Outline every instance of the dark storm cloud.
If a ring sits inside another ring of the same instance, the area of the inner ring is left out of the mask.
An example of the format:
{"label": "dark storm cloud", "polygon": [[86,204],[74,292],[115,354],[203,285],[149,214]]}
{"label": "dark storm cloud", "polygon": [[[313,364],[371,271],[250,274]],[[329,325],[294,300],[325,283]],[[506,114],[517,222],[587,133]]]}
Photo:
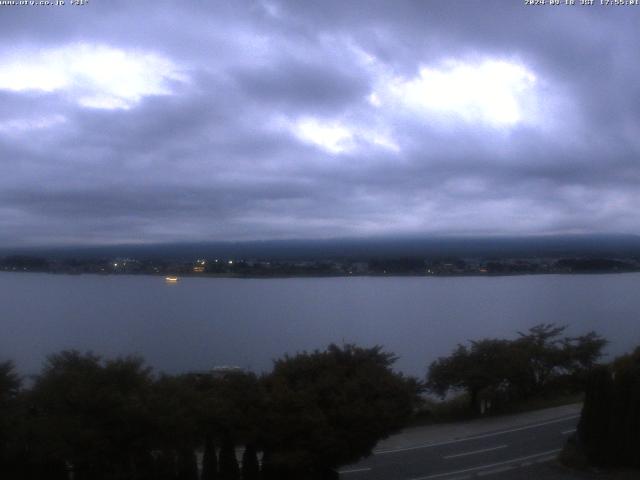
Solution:
{"label": "dark storm cloud", "polygon": [[313,112],[316,109],[340,110],[354,100],[366,97],[370,89],[366,79],[353,74],[353,72],[327,70],[327,63],[314,63],[299,61],[281,61],[266,68],[258,68],[252,67],[235,72],[235,77],[246,94],[252,98],[263,101],[269,104],[286,108],[295,108]]}
{"label": "dark storm cloud", "polygon": [[[2,7],[0,26],[5,42],[13,46],[0,56],[0,244],[19,244],[320,237],[412,233],[484,234],[606,232],[637,233],[640,223],[636,207],[640,199],[640,66],[636,57],[638,9],[593,7],[526,7],[516,2],[264,1],[250,2],[98,2],[82,8]],[[440,89],[425,106],[420,104],[432,89]],[[419,84],[442,74],[443,82]]]}

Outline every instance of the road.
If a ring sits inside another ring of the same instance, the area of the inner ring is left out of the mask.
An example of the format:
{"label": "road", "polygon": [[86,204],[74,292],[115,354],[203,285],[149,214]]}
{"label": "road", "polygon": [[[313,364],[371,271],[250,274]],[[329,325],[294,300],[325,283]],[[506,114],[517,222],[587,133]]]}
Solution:
{"label": "road", "polygon": [[[369,457],[358,463],[340,469],[340,479],[345,480],[460,480],[474,478],[490,478],[503,479],[527,474],[526,470],[534,471],[541,465],[554,460],[570,434],[574,432],[579,418],[579,405],[571,408],[548,409],[537,415],[511,416],[499,422],[477,422],[477,429],[472,421],[465,427],[469,434],[455,438],[439,440],[425,427],[423,431],[405,435],[405,442],[390,440],[387,444],[396,445],[388,448],[383,444]],[[446,428],[439,426],[440,433],[446,432]],[[428,442],[420,443],[421,435]]]}

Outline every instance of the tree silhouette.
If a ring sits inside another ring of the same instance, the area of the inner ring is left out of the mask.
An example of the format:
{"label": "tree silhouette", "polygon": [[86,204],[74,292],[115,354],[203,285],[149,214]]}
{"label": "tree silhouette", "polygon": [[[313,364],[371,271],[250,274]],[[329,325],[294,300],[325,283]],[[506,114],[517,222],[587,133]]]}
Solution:
{"label": "tree silhouette", "polygon": [[276,361],[272,373],[264,379],[267,396],[267,428],[264,442],[266,470],[275,478],[326,478],[327,473],[340,465],[352,462],[370,453],[377,442],[402,426],[413,410],[419,389],[417,382],[390,370],[396,358],[379,347],[365,349],[350,345],[340,347],[331,344],[327,350],[288,356]]}
{"label": "tree silhouette", "polygon": [[240,476],[240,471],[237,459],[235,453],[235,446],[230,437],[223,440],[220,452],[219,465],[220,469],[219,478],[222,480],[239,480]]}
{"label": "tree silhouette", "polygon": [[[64,351],[49,357],[30,389],[20,391],[20,381],[11,363],[0,363],[0,472],[3,480],[67,480],[71,471],[75,480],[198,480],[196,452],[204,450],[201,479],[251,480],[259,478],[295,479],[334,478],[333,468],[368,454],[378,440],[403,426],[417,402],[419,383],[390,370],[396,357],[377,348],[365,349],[349,345],[342,347],[331,345],[327,350],[301,354],[276,361],[271,374],[259,379],[253,374],[241,372],[211,372],[155,376],[139,357],[105,359],[91,353]],[[235,455],[236,448],[245,444],[241,472]],[[263,451],[263,469],[259,472],[258,452]],[[216,445],[221,447],[217,456]]]}
{"label": "tree silhouette", "polygon": [[631,354],[620,357],[609,367],[601,367],[593,370],[588,378],[585,400],[577,433],[578,444],[582,449],[590,462],[596,465],[628,467],[640,467],[640,459],[638,452],[640,441],[640,346]]}
{"label": "tree silhouette", "polygon": [[257,455],[257,451],[255,445],[251,443],[248,443],[245,448],[242,459],[242,480],[258,480],[260,477],[260,470]]}
{"label": "tree silhouette", "polygon": [[486,339],[469,342],[469,346],[460,345],[448,356],[439,358],[430,365],[427,377],[427,386],[434,393],[444,396],[451,390],[462,389],[468,394],[471,408],[476,408],[480,396],[504,402],[509,402],[563,389],[578,391],[583,390],[586,374],[601,356],[606,341],[594,332],[577,337],[560,337],[567,327],[558,327],[553,324],[541,324],[533,327],[514,340]]}
{"label": "tree silhouette", "polygon": [[19,452],[19,448],[16,439],[19,427],[16,420],[18,409],[16,401],[21,384],[21,380],[15,371],[15,367],[12,361],[0,362],[0,477],[8,477],[18,475],[20,469],[18,460]]}
{"label": "tree silhouette", "polygon": [[205,438],[204,448],[201,480],[214,480],[218,479],[218,465],[217,454],[215,444],[211,435],[207,435]]}
{"label": "tree silhouette", "polygon": [[49,357],[41,375],[36,380],[32,394],[36,416],[34,423],[39,443],[45,446],[42,456],[58,463],[71,463],[76,479],[97,479],[130,475],[139,470],[138,466],[149,463],[144,460],[147,455],[151,421],[146,406],[146,402],[151,382],[150,371],[139,358],[132,357],[103,362],[101,358],[90,353],[84,354],[74,351],[66,351]]}

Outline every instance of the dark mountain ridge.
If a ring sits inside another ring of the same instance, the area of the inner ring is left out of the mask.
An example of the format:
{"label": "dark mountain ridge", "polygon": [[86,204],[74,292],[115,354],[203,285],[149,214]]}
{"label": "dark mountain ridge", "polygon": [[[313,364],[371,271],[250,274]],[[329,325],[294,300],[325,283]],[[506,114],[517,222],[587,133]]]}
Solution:
{"label": "dark mountain ridge", "polygon": [[373,258],[429,258],[433,259],[455,257],[495,258],[590,257],[615,257],[640,258],[640,235],[564,235],[563,236],[491,237],[393,237],[326,239],[302,239],[226,242],[208,242],[87,246],[0,248],[0,256],[19,255],[35,256],[53,259],[74,258],[80,259],[125,257],[179,261],[201,258],[230,258],[292,260],[317,260],[336,259],[365,260]]}

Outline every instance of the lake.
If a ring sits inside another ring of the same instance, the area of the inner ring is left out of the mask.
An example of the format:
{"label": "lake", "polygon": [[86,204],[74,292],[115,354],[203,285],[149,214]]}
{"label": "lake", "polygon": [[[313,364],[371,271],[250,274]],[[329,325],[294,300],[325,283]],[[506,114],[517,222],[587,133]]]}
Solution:
{"label": "lake", "polygon": [[240,366],[258,372],[271,369],[272,360],[287,353],[324,347],[330,343],[356,343],[364,347],[380,344],[400,357],[395,368],[410,374],[424,376],[428,362],[451,351],[458,342],[486,337],[511,338],[537,323],[550,322],[569,325],[568,334],[581,334],[593,329],[610,340],[609,354],[623,353],[640,344],[640,274],[582,275],[538,275],[494,277],[385,277],[258,279],[186,278],[170,286],[161,277],[143,276],[56,275],[27,273],[0,273],[0,360],[11,358],[23,374],[38,372],[47,354],[71,348],[108,355],[139,353],[155,368],[172,373],[228,365]]}

